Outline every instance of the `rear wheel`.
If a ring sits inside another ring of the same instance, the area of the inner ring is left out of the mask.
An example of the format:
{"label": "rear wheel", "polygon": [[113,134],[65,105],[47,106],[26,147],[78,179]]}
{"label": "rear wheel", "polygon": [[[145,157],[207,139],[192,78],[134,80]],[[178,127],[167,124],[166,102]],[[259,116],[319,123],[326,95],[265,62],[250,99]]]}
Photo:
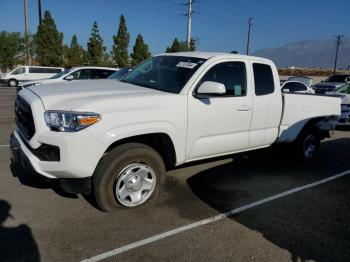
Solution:
{"label": "rear wheel", "polygon": [[309,129],[310,130],[305,130],[300,136],[296,143],[297,151],[297,152],[301,159],[307,161],[313,159],[316,154],[319,148],[320,144],[320,137],[315,130]]}
{"label": "rear wheel", "polygon": [[16,87],[18,84],[17,80],[13,79],[10,79],[8,82],[8,86],[12,87]]}
{"label": "rear wheel", "polygon": [[152,148],[142,144],[136,143],[129,143],[117,147],[112,150],[103,157],[97,167],[93,177],[93,190],[96,201],[101,210],[106,211],[111,211],[121,206],[128,207],[136,207],[154,202],[164,181],[165,167],[161,156]]}

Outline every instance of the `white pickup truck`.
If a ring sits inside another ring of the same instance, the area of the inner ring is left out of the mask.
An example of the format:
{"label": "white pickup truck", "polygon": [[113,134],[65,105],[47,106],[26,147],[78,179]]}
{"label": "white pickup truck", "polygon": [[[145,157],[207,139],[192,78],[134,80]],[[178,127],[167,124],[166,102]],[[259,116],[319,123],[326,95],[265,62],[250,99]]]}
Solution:
{"label": "white pickup truck", "polygon": [[48,178],[58,179],[65,190],[72,193],[93,194],[99,207],[105,211],[110,211],[119,206],[134,207],[154,201],[163,183],[166,170],[187,162],[262,148],[278,143],[295,143],[295,153],[306,159],[312,158],[320,143],[336,125],[341,112],[341,99],[334,97],[295,93],[282,94],[277,69],[272,61],[261,58],[234,54],[187,52],[158,55],[144,62],[119,81],[115,80],[77,81],[69,83],[60,83],[29,87],[19,92],[15,103],[16,127],[11,137],[11,147],[14,160]]}

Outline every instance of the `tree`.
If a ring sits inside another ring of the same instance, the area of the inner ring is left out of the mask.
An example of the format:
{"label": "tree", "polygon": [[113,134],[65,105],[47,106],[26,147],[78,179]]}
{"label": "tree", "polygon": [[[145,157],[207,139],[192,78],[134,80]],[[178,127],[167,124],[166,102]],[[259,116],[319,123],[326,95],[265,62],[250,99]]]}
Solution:
{"label": "tree", "polygon": [[141,34],[138,34],[138,35],[136,39],[135,44],[133,48],[133,52],[131,55],[132,61],[131,59],[131,64],[133,65],[137,65],[147,59],[150,58],[151,54],[149,51],[149,49],[148,45],[144,43],[144,40]]}
{"label": "tree", "polygon": [[61,66],[63,63],[63,34],[57,30],[55,22],[51,15],[49,11],[45,11],[44,18],[41,25],[38,26],[37,35],[36,33],[35,40],[36,50],[38,61],[42,66]]}
{"label": "tree", "polygon": [[95,20],[92,28],[92,32],[87,45],[87,54],[88,60],[90,65],[98,65],[102,63],[103,61],[104,52],[106,49],[103,45],[103,40],[100,35],[97,22]]}
{"label": "tree", "polygon": [[166,51],[167,53],[171,53],[180,52],[181,50],[181,45],[180,41],[176,38],[175,38],[171,46],[172,47],[167,47]]}
{"label": "tree", "polygon": [[15,65],[16,61],[16,58],[20,55],[23,50],[24,46],[23,45],[23,38],[21,38],[20,33],[16,32],[11,32],[1,31],[0,34],[0,67],[1,71],[5,71],[9,68],[11,68]]}
{"label": "tree", "polygon": [[67,58],[66,65],[71,67],[76,66],[83,64],[83,50],[82,46],[79,45],[77,38],[78,37],[74,34],[72,37],[70,45],[67,51],[66,58]]}
{"label": "tree", "polygon": [[196,40],[192,38],[191,38],[190,42],[190,46],[188,49],[187,43],[186,41],[182,41],[180,42],[176,37],[173,42],[171,47],[167,47],[166,49],[166,53],[184,52],[189,51],[195,51],[196,49]]}
{"label": "tree", "polygon": [[123,15],[121,15],[120,18],[119,26],[117,35],[113,35],[113,40],[114,44],[112,48],[112,55],[113,59],[117,64],[120,67],[124,67],[128,65],[128,58],[129,60],[128,53],[128,48],[130,39],[130,35],[127,31],[126,23],[125,19]]}

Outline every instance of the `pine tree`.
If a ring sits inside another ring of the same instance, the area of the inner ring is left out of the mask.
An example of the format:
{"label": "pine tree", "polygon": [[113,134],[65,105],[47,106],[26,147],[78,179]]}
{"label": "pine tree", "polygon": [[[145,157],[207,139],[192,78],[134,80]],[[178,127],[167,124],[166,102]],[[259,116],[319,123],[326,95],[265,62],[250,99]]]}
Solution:
{"label": "pine tree", "polygon": [[119,26],[117,35],[113,35],[113,40],[114,44],[112,48],[112,55],[113,59],[119,67],[124,67],[128,65],[128,58],[129,60],[128,53],[128,48],[130,39],[130,35],[127,30],[126,23],[125,19],[123,15],[121,15],[120,18]]}
{"label": "pine tree", "polygon": [[167,47],[165,52],[168,53],[182,52],[191,51],[195,51],[196,49],[196,43],[195,39],[191,38],[190,42],[190,46],[188,49],[187,43],[186,41],[182,41],[180,42],[176,37],[173,42],[171,47]]}
{"label": "pine tree", "polygon": [[144,43],[144,40],[141,34],[138,34],[137,38],[136,39],[135,44],[133,48],[133,52],[131,55],[132,61],[131,59],[131,64],[133,65],[137,65],[147,59],[150,58],[151,54],[150,54],[148,45]]}
{"label": "pine tree", "polygon": [[180,52],[181,50],[181,45],[180,41],[176,38],[175,38],[171,46],[172,47],[167,47],[166,51],[167,53],[171,53]]}
{"label": "pine tree", "polygon": [[106,49],[103,45],[103,40],[100,35],[97,22],[95,21],[93,24],[92,31],[91,35],[87,44],[87,52],[88,60],[90,65],[99,65],[99,64],[103,63],[103,58],[105,49]]}
{"label": "pine tree", "polygon": [[59,66],[63,65],[63,33],[58,31],[54,20],[51,15],[49,11],[45,11],[44,17],[42,21],[42,24],[38,26],[37,33],[35,39],[36,50],[38,61],[42,66]]}
{"label": "pine tree", "polygon": [[79,44],[77,38],[78,37],[74,34],[72,37],[70,45],[67,51],[67,60],[66,65],[70,67],[77,66],[83,64],[83,49]]}

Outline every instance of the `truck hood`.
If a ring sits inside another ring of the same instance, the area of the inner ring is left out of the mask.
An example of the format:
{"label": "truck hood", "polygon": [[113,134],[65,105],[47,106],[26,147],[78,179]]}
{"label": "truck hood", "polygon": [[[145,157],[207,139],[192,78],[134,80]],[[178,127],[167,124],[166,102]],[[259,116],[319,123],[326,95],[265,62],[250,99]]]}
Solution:
{"label": "truck hood", "polygon": [[76,81],[65,83],[55,83],[28,87],[28,89],[40,98],[46,110],[66,110],[89,111],[94,112],[94,111],[117,110],[121,106],[130,108],[136,107],[147,102],[147,98],[150,97],[154,102],[162,96],[173,96],[174,94],[159,91],[113,80],[103,79],[105,80]]}

